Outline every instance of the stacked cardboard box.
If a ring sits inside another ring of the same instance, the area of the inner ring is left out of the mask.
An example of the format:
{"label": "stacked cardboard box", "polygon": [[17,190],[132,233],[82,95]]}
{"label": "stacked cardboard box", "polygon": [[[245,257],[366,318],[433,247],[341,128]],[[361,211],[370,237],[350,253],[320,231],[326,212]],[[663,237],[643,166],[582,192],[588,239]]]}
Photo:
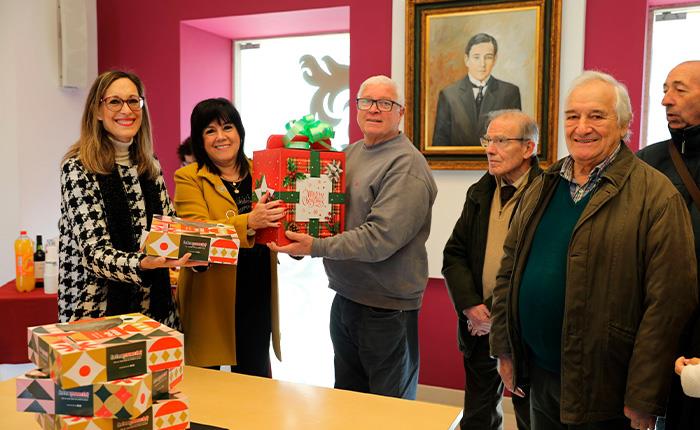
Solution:
{"label": "stacked cardboard box", "polygon": [[141,314],[129,314],[60,324],[47,325],[28,328],[29,359],[40,368],[17,379],[17,410],[38,413],[37,420],[44,429],[123,429],[137,430],[166,429],[173,430],[189,428],[189,414],[187,399],[176,391],[184,372],[184,339],[182,334]]}

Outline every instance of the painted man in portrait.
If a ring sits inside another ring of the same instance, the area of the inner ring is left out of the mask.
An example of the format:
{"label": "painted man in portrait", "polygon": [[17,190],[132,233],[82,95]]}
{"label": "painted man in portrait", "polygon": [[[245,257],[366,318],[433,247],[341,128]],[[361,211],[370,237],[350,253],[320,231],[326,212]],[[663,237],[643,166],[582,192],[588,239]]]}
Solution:
{"label": "painted man in portrait", "polygon": [[521,109],[521,100],[519,88],[515,85],[498,79],[491,75],[497,58],[498,46],[495,37],[485,33],[478,33],[471,38],[466,45],[464,59],[468,72],[465,77],[441,90],[439,95],[432,146],[480,146],[479,139],[484,133],[488,112],[506,109]]}

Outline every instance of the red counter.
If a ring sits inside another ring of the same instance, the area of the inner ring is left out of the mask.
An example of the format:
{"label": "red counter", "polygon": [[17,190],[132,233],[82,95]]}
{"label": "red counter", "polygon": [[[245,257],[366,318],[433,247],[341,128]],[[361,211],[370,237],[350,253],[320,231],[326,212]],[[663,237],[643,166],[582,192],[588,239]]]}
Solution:
{"label": "red counter", "polygon": [[29,363],[27,348],[27,327],[39,325],[56,323],[58,319],[57,294],[45,294],[42,287],[29,292],[20,293],[16,290],[15,282],[11,281],[0,287],[0,364]]}

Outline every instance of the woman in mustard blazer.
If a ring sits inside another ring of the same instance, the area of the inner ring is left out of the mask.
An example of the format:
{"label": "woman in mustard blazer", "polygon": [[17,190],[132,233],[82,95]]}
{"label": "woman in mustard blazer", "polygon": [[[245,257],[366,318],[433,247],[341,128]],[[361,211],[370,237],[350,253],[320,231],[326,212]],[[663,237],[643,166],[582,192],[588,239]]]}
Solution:
{"label": "woman in mustard blazer", "polygon": [[184,218],[234,225],[241,243],[238,265],[211,264],[206,271],[182,270],[179,278],[177,296],[182,325],[185,336],[186,364],[205,367],[231,365],[234,372],[258,376],[270,376],[269,344],[271,335],[276,356],[281,360],[279,325],[276,256],[265,245],[254,245],[255,229],[278,226],[284,214],[279,201],[268,201],[267,195],[252,209],[252,191],[251,167],[243,151],[245,133],[239,113],[227,99],[206,99],[196,105],[191,116],[191,140],[196,162],[177,170],[175,174],[176,187],[174,200],[177,214]]}

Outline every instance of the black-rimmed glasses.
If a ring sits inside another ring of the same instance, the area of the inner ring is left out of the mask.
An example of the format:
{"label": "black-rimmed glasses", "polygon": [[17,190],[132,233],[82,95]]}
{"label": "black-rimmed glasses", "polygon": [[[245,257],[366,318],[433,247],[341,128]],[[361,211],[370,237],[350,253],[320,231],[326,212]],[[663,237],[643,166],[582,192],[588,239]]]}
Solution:
{"label": "black-rimmed glasses", "polygon": [[378,100],[367,98],[356,98],[356,104],[358,109],[364,111],[370,110],[372,105],[376,104],[378,110],[384,112],[388,112],[392,110],[394,105],[398,106],[399,108],[402,107],[400,104],[392,100],[386,99],[378,99]]}
{"label": "black-rimmed glasses", "polygon": [[119,97],[115,96],[109,96],[111,97],[106,97],[100,100],[101,104],[103,102],[109,111],[119,112],[122,108],[125,102],[132,112],[140,111],[143,107],[144,103],[144,97],[129,97],[128,99],[124,100]]}
{"label": "black-rimmed glasses", "polygon": [[517,141],[524,142],[530,140],[526,138],[511,138],[500,136],[492,137],[484,135],[480,138],[480,142],[482,147],[486,148],[492,143],[499,147],[505,147],[509,141]]}

